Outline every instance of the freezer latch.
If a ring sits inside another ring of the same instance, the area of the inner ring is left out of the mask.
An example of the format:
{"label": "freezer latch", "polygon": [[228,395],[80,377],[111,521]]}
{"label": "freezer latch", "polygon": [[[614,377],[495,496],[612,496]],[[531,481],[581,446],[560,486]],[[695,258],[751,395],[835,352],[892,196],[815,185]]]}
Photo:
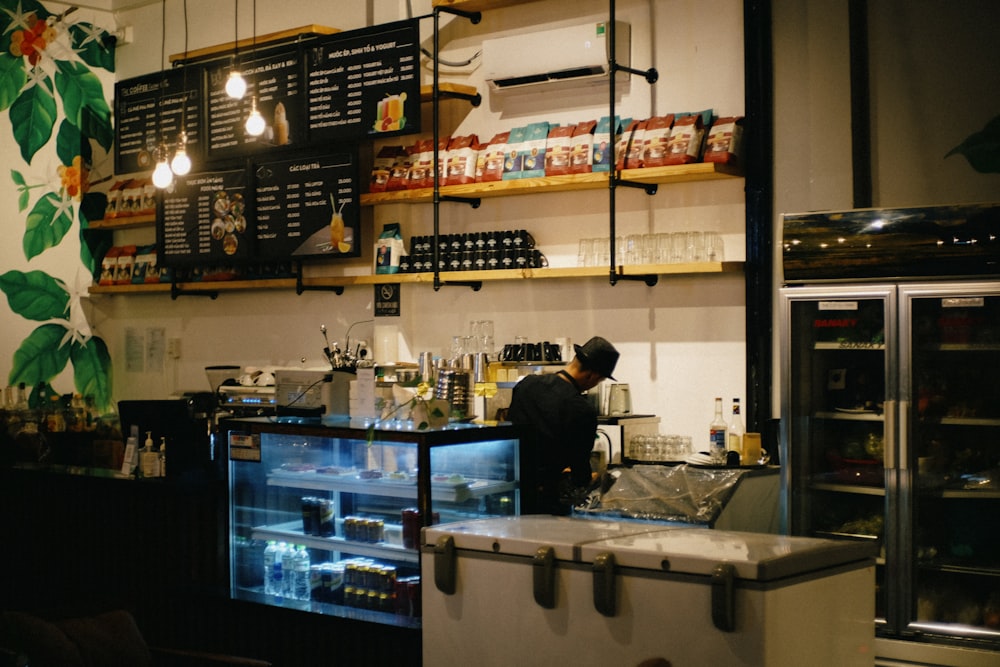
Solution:
{"label": "freezer latch", "polygon": [[533,592],[536,603],[543,608],[552,609],[556,607],[555,590],[555,560],[554,549],[549,546],[543,546],[538,548],[533,559]]}
{"label": "freezer latch", "polygon": [[616,562],[613,553],[603,553],[596,556],[593,563],[593,596],[595,609],[604,616],[613,617],[616,613]]}
{"label": "freezer latch", "polygon": [[734,565],[720,562],[713,570],[711,577],[711,587],[712,619],[715,626],[720,630],[726,632],[732,632],[735,628],[735,577],[736,571]]}
{"label": "freezer latch", "polygon": [[434,547],[434,574],[435,584],[439,591],[447,595],[453,595],[456,591],[456,557],[454,536],[444,535],[439,537]]}

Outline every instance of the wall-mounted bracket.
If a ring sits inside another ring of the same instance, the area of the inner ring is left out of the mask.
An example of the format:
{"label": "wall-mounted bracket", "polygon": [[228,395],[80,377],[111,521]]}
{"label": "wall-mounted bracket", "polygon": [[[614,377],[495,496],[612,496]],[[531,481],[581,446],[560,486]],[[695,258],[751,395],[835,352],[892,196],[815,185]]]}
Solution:
{"label": "wall-mounted bracket", "polygon": [[439,195],[437,198],[437,202],[456,202],[469,204],[474,209],[478,209],[481,204],[481,198],[471,197],[464,197],[448,195]]}
{"label": "wall-mounted bracket", "polygon": [[435,291],[439,291],[441,287],[446,286],[468,287],[477,292],[481,290],[482,286],[482,281],[441,281],[440,278],[439,273],[435,270],[433,282],[433,287]]}
{"label": "wall-mounted bracket", "polygon": [[636,181],[632,181],[625,179],[621,179],[615,176],[612,176],[614,186],[619,186],[643,189],[647,195],[655,195],[658,191],[658,184],[652,183],[644,183]]}
{"label": "wall-mounted bracket", "polygon": [[176,281],[172,280],[171,283],[171,299],[174,300],[181,296],[199,296],[208,297],[213,300],[217,298],[219,294],[217,290],[182,290],[180,286]]}
{"label": "wall-mounted bracket", "polygon": [[658,80],[658,72],[656,68],[650,68],[646,70],[642,70],[621,65],[614,63],[612,67],[616,73],[620,71],[635,75],[643,76],[649,85],[656,83]]}
{"label": "wall-mounted bracket", "polygon": [[612,270],[610,277],[610,282],[612,286],[616,285],[618,281],[639,281],[643,282],[650,287],[655,286],[658,282],[658,275],[654,274],[637,274],[633,275],[629,274],[623,274],[613,271]]}
{"label": "wall-mounted bracket", "polygon": [[296,275],[296,295],[300,295],[304,292],[309,291],[331,291],[338,295],[344,294],[344,286],[340,285],[322,286],[308,286],[303,283],[303,263],[298,261]]}

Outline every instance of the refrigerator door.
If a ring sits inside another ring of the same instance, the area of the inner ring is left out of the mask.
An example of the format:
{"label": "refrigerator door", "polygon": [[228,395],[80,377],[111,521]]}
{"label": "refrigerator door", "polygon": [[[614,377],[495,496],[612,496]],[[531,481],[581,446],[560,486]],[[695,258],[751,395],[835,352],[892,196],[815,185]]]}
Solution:
{"label": "refrigerator door", "polygon": [[893,537],[896,496],[891,491],[895,486],[897,373],[896,368],[896,287],[892,285],[797,287],[782,289],[781,453],[785,510],[785,532],[797,535],[870,542],[878,548],[876,599],[876,617],[881,625],[893,616],[894,599],[887,592],[897,588]]}
{"label": "refrigerator door", "polygon": [[903,630],[922,635],[961,637],[965,643],[1000,650],[1000,531],[996,527],[1000,506],[1000,282],[984,283],[906,285],[900,288],[902,380],[901,422],[903,435],[901,456],[902,520],[906,528],[901,543],[904,585],[899,588]]}
{"label": "refrigerator door", "polygon": [[[504,521],[488,520],[436,526],[424,530],[423,575],[423,665],[531,665],[570,664],[638,665],[648,660],[665,661],[674,667],[699,667],[712,664],[781,667],[801,664],[806,654],[810,665],[873,665],[872,591],[874,567],[859,545],[818,540],[618,522],[612,524],[577,518],[538,518],[529,516]],[[454,590],[444,592],[434,584],[442,560],[454,568]],[[545,559],[546,546],[553,544],[568,558]],[[537,594],[541,582],[551,585],[551,598]],[[768,582],[743,580],[740,573],[771,578]],[[450,553],[440,545],[451,538],[456,548]]]}

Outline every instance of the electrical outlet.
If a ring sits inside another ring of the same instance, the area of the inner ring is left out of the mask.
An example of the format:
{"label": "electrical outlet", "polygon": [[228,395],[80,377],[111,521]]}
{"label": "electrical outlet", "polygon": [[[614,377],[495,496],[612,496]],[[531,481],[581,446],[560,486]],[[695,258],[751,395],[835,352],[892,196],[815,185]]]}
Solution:
{"label": "electrical outlet", "polygon": [[170,359],[179,359],[181,356],[181,338],[169,338],[167,342],[167,354]]}

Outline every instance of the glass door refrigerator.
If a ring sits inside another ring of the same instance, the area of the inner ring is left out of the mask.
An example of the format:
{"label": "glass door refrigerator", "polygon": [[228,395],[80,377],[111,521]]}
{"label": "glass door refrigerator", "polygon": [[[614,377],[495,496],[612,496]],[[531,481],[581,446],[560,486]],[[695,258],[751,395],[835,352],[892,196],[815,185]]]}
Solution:
{"label": "glass door refrigerator", "polygon": [[924,657],[929,649],[994,659],[1000,646],[1000,383],[1000,281],[957,281],[787,286],[781,292],[781,366],[782,446],[785,531],[795,534],[874,542],[879,552],[875,589],[877,634],[891,645],[912,646]]}

